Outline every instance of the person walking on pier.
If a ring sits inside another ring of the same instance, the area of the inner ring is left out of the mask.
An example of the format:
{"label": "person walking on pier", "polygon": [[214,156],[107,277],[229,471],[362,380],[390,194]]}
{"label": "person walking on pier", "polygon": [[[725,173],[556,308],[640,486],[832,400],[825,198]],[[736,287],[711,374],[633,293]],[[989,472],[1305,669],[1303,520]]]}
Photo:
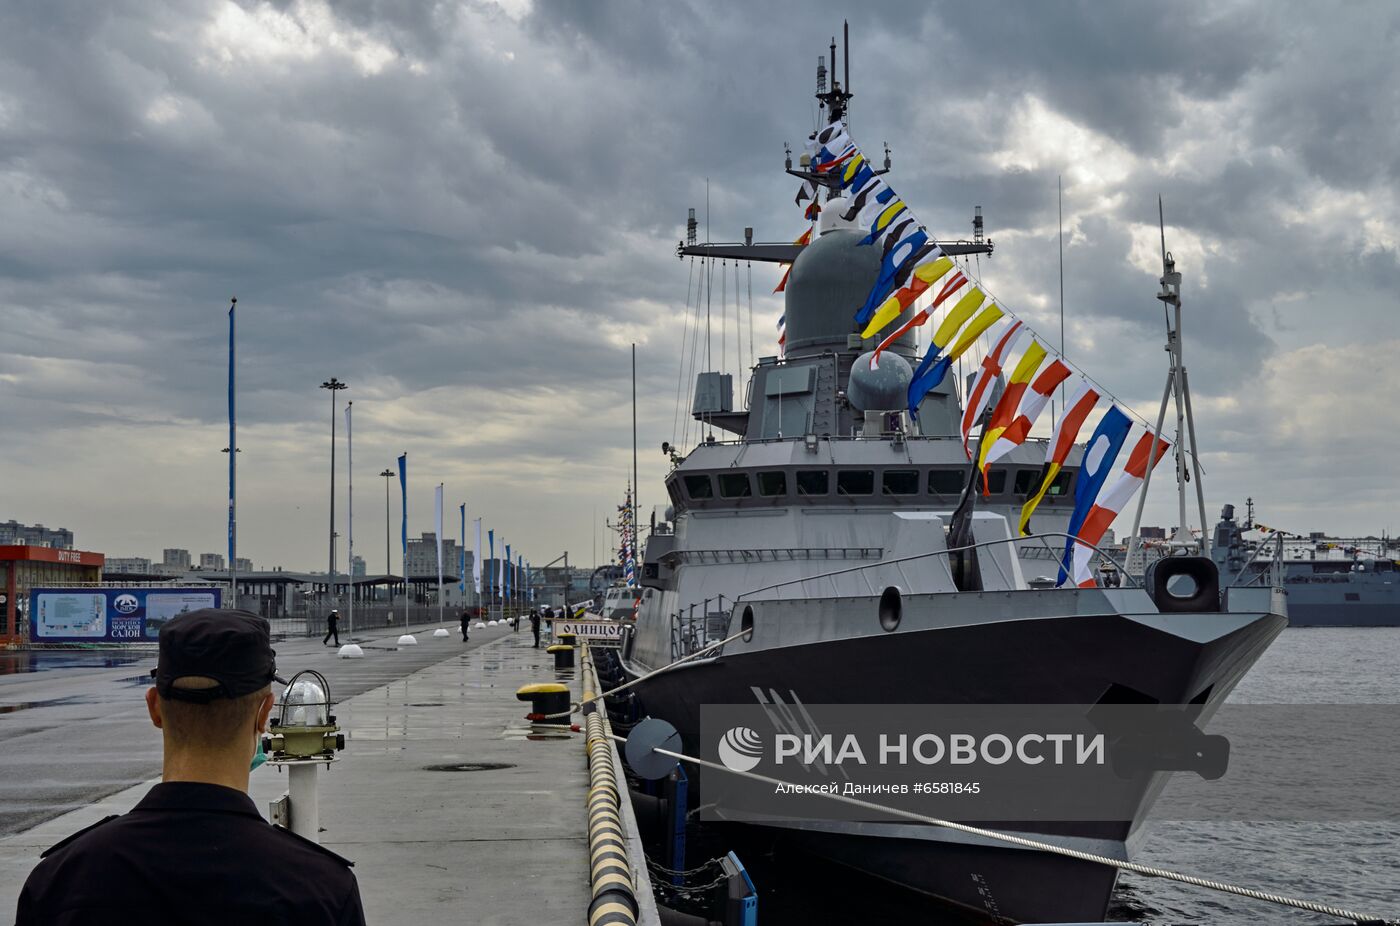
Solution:
{"label": "person walking on pier", "polygon": [[460,617],[460,626],[463,643],[468,642],[469,636],[469,628],[471,621],[471,614],[469,609],[463,608]]}
{"label": "person walking on pier", "polygon": [[534,640],[534,648],[539,648],[540,642],[541,620],[541,613],[537,610],[531,613],[530,619],[531,629]]}
{"label": "person walking on pier", "polygon": [[340,646],[338,638],[338,627],[339,617],[337,609],[332,609],[327,616],[327,631],[325,637],[323,637],[323,645],[333,638],[336,647]]}
{"label": "person walking on pier", "polygon": [[109,817],[66,838],[44,852],[19,895],[15,923],[24,926],[196,922],[210,926],[243,926],[268,921],[271,910],[282,923],[365,926],[364,912],[351,862],[315,843],[266,822],[247,792],[257,738],[266,730],[274,701],[271,684],[278,679],[268,622],[248,611],[204,608],[175,617],[160,627],[155,685],[145,693],[146,708],[163,741],[163,777],[127,815]]}

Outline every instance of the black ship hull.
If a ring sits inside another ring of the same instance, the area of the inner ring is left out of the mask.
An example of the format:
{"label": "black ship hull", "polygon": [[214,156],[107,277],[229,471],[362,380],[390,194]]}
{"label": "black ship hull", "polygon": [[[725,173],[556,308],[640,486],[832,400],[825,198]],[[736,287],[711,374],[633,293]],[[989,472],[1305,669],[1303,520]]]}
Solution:
{"label": "black ship hull", "polygon": [[[1199,703],[1208,717],[1287,622],[1281,615],[1179,615],[1190,632],[1172,632],[1171,614],[1142,621],[1118,615],[1008,620],[729,653],[654,676],[637,686],[643,711],[675,725],[689,755],[700,755],[700,709],[707,704],[754,703],[757,691],[772,699],[809,704],[1093,704],[1115,694],[1167,704]],[[969,837],[944,829],[914,824],[774,821],[769,827],[795,847],[933,897],[992,921],[1040,922],[1101,920],[1117,879],[1114,868]],[[1161,782],[1147,790],[1135,819],[1116,822],[1023,824],[1013,828],[1023,835],[1123,859]],[[703,803],[705,769],[692,772],[692,800]],[[1218,633],[1203,629],[1202,619],[1218,619]],[[641,667],[627,667],[635,678]]]}

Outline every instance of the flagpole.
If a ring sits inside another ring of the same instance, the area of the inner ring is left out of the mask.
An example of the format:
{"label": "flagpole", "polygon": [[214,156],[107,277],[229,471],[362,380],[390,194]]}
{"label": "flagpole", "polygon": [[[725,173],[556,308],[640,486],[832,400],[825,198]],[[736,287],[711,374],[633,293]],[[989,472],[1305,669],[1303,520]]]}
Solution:
{"label": "flagpole", "polygon": [[228,312],[229,328],[228,342],[229,352],[228,375],[228,406],[229,442],[224,452],[229,453],[228,494],[228,566],[230,581],[231,607],[237,608],[236,536],[236,455],[238,451],[236,437],[236,368],[235,361],[236,357],[235,322],[236,297],[232,297]]}
{"label": "flagpole", "polygon": [[347,529],[348,569],[348,634],[354,634],[354,592],[355,584],[353,538],[353,466],[352,409],[353,401],[346,401],[345,418],[347,445]]}

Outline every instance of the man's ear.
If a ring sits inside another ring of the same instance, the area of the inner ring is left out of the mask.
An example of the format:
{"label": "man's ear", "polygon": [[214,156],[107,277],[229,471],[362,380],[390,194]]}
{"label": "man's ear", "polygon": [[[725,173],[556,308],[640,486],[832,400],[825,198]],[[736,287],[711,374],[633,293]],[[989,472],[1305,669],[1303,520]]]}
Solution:
{"label": "man's ear", "polygon": [[259,733],[266,732],[270,713],[275,703],[275,697],[270,690],[260,702],[256,717],[255,731]]}
{"label": "man's ear", "polygon": [[145,696],[146,704],[151,721],[155,727],[163,729],[163,719],[161,713],[159,699],[157,689],[153,687],[148,689]]}

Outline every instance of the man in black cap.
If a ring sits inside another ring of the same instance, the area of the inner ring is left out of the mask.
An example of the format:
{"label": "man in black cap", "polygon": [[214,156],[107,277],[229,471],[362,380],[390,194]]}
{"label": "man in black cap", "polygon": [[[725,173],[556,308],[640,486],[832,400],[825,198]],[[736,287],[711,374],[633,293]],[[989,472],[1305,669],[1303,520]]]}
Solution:
{"label": "man in black cap", "polygon": [[323,646],[334,637],[335,646],[339,647],[338,632],[338,623],[339,619],[338,610],[332,609],[329,613],[327,619],[328,630],[323,640]]}
{"label": "man in black cap", "polygon": [[152,723],[163,732],[163,777],[128,815],[109,817],[49,848],[26,882],[18,902],[16,926],[79,926],[138,923],[185,924],[364,924],[364,914],[350,862],[308,840],[265,822],[246,792],[258,735],[265,731],[274,700],[270,685],[277,677],[267,621],[244,610],[206,609],[176,616],[160,628],[156,686],[145,693]]}

